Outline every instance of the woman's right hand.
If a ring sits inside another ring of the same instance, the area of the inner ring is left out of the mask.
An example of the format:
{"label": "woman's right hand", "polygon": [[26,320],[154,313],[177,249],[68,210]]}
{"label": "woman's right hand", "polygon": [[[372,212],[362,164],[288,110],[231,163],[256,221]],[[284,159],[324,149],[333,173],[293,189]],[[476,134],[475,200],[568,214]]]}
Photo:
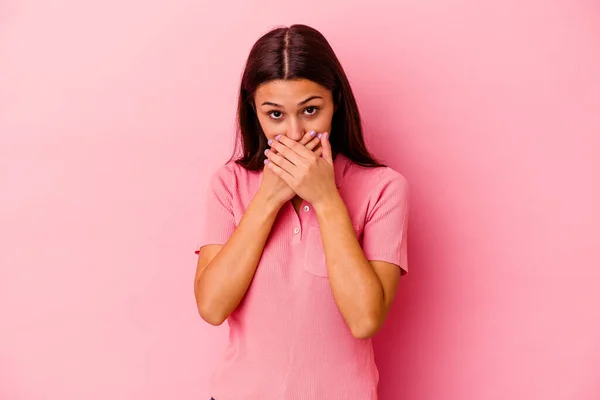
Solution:
{"label": "woman's right hand", "polygon": [[[292,188],[282,179],[278,176],[269,168],[263,168],[263,173],[261,183],[257,195],[262,196],[263,199],[274,204],[278,208],[282,207],[285,203],[295,197],[297,195]],[[315,135],[313,138],[308,131],[298,143],[302,144],[310,150],[314,151],[317,156],[321,156],[322,152],[322,146],[320,146],[320,139]],[[276,151],[273,149],[269,149],[269,151]]]}

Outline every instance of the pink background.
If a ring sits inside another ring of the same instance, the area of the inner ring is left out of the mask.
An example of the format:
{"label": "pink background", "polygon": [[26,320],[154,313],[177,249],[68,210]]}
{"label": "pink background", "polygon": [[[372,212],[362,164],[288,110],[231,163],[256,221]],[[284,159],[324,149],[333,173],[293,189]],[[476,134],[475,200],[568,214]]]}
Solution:
{"label": "pink background", "polygon": [[202,216],[203,195],[209,175],[228,155],[232,146],[235,98],[243,63],[252,43],[272,25],[304,22],[324,32],[347,70],[363,113],[368,140],[375,154],[405,175],[412,184],[413,204],[409,247],[411,273],[403,280],[391,318],[375,342],[381,373],[381,400],[494,399],[594,400],[600,398],[600,5],[591,0],[523,1],[438,0],[293,2],[267,1],[146,1],[0,0],[0,400],[207,399],[207,378],[226,339],[227,327],[211,328],[196,314],[192,284],[196,260],[193,252]]}

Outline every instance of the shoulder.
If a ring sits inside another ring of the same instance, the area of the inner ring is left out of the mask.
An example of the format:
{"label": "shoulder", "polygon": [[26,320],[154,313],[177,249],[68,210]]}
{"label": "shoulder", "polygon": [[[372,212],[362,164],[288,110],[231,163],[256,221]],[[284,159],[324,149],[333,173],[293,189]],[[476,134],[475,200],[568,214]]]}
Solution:
{"label": "shoulder", "polygon": [[360,187],[367,188],[371,195],[377,196],[384,192],[395,192],[399,195],[408,195],[409,186],[409,182],[403,174],[389,166],[375,167],[365,167],[348,160],[348,164],[344,181],[349,182],[351,186],[360,185]]}
{"label": "shoulder", "polygon": [[235,179],[246,170],[234,161],[229,161],[224,164],[222,164],[215,169],[212,173],[211,179],[221,179],[226,180],[231,179]]}
{"label": "shoulder", "polygon": [[235,160],[231,160],[221,165],[215,169],[210,177],[210,186],[214,189],[219,189],[224,190],[232,194],[249,185],[252,181],[256,180],[258,173],[257,171],[250,171],[235,162]]}
{"label": "shoulder", "polygon": [[370,222],[370,227],[379,226],[391,233],[392,231],[389,224],[396,224],[403,227],[409,207],[409,184],[405,176],[398,171],[388,166],[366,167],[350,162],[347,171],[347,178],[343,182],[349,182],[347,195],[356,200],[349,200],[363,205],[364,215],[364,220]]}

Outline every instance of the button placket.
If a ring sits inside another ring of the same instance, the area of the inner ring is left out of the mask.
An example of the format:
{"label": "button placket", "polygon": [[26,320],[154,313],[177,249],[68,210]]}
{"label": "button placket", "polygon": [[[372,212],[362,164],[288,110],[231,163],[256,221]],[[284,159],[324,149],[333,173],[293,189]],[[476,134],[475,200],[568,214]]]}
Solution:
{"label": "button placket", "polygon": [[296,219],[292,232],[293,232],[294,241],[302,241],[303,239],[311,217],[310,215],[304,214],[311,211],[311,207],[305,200],[297,213],[292,208],[292,210]]}

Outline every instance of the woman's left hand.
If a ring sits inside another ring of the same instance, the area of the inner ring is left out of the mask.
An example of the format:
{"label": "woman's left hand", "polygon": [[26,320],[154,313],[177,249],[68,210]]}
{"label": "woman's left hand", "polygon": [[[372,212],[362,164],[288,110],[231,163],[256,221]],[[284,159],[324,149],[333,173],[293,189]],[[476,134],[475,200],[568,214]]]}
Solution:
{"label": "woman's left hand", "polygon": [[334,166],[328,132],[320,135],[323,156],[319,156],[302,145],[282,135],[278,135],[274,140],[270,140],[269,145],[277,152],[266,150],[268,161],[265,162],[266,166],[285,181],[300,197],[314,206],[338,193],[335,181]]}

